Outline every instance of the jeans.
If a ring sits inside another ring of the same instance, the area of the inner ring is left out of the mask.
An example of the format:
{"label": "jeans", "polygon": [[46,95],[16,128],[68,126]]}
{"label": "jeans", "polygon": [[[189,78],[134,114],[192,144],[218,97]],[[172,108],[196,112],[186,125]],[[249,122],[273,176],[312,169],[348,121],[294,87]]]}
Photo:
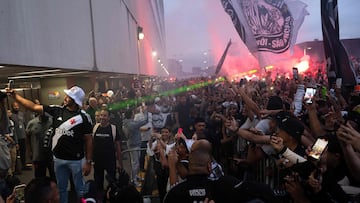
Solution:
{"label": "jeans", "polygon": [[75,189],[79,198],[83,197],[84,193],[85,186],[85,182],[82,174],[82,170],[83,160],[64,160],[54,157],[54,168],[60,195],[60,202],[63,203],[67,203],[68,201],[68,193],[67,189],[70,175],[72,175],[74,183]]}
{"label": "jeans", "polygon": [[138,174],[140,167],[140,146],[128,146],[129,150],[132,149],[134,150],[132,151],[130,151],[130,155],[131,169],[131,181],[136,183],[137,181],[136,177]]}
{"label": "jeans", "polygon": [[10,146],[12,147],[9,147],[11,159],[11,165],[10,169],[11,173],[9,173],[13,175],[16,169],[16,165],[17,151],[15,146]]}
{"label": "jeans", "polygon": [[[141,149],[140,156],[140,168],[143,172],[145,169],[145,164],[146,150],[142,150]],[[142,141],[141,144],[141,148],[145,148],[146,149],[147,147],[147,145],[148,141]]]}

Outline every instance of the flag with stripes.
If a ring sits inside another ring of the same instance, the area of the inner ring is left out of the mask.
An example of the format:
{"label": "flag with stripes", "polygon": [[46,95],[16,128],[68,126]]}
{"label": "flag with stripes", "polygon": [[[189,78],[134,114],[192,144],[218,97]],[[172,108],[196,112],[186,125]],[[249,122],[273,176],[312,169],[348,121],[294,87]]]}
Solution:
{"label": "flag with stripes", "polygon": [[337,0],[321,0],[321,12],[322,28],[324,51],[325,55],[327,64],[328,79],[330,84],[335,82],[336,78],[342,78],[342,84],[346,86],[352,86],[356,84],[356,80],[355,73],[353,67],[346,50],[344,46],[340,40],[339,31],[338,9]]}
{"label": "flag with stripes", "polygon": [[307,14],[306,7],[307,5],[297,0],[221,0],[222,5],[226,13],[228,13],[238,34],[249,50],[257,59],[261,68],[271,65],[275,65],[279,61],[286,59],[290,56],[290,52],[296,41],[297,33]]}

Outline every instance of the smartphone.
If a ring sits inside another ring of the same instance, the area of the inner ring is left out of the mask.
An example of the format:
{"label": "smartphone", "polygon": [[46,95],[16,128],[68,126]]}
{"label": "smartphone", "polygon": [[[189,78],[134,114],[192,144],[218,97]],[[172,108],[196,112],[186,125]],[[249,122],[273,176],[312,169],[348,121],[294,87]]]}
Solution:
{"label": "smartphone", "polygon": [[304,101],[309,104],[311,104],[313,102],[313,98],[316,92],[316,89],[311,87],[310,87],[306,88],[306,89],[304,97]]}
{"label": "smartphone", "polygon": [[12,86],[14,82],[14,80],[9,80],[8,83],[8,88],[11,89],[12,89]]}
{"label": "smartphone", "polygon": [[178,128],[177,134],[182,134],[183,133],[183,129],[182,128]]}
{"label": "smartphone", "polygon": [[296,80],[298,80],[299,76],[298,72],[298,68],[294,67],[293,68],[293,78]]}
{"label": "smartphone", "polygon": [[310,152],[309,153],[309,157],[310,157],[316,160],[319,160],[321,156],[325,150],[328,144],[328,140],[327,140],[323,138],[318,138],[312,147]]}
{"label": "smartphone", "polygon": [[22,203],[26,202],[25,201],[25,196],[24,192],[26,185],[24,184],[20,184],[22,185],[18,185],[14,187],[15,198],[17,202]]}
{"label": "smartphone", "polygon": [[339,89],[341,89],[342,82],[342,78],[337,78],[336,81],[336,87]]}

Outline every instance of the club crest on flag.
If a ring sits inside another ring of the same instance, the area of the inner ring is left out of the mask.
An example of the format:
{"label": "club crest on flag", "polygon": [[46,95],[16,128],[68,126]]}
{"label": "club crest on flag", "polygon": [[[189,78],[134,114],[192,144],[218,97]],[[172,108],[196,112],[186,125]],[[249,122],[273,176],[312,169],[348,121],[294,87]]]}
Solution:
{"label": "club crest on flag", "polygon": [[240,37],[250,51],[257,59],[261,68],[271,65],[275,65],[277,61],[283,60],[287,58],[291,55],[291,51],[296,41],[297,34],[300,27],[303,22],[305,17],[308,13],[305,9],[307,5],[298,0],[221,0],[222,5],[226,13],[228,13]]}
{"label": "club crest on flag", "polygon": [[293,29],[293,18],[290,13],[287,5],[282,2],[276,1],[243,1],[241,5],[243,11],[246,19],[248,19],[248,23],[254,35],[259,52],[260,51],[267,51],[277,53],[281,53],[285,51],[289,48],[290,44],[290,39]]}

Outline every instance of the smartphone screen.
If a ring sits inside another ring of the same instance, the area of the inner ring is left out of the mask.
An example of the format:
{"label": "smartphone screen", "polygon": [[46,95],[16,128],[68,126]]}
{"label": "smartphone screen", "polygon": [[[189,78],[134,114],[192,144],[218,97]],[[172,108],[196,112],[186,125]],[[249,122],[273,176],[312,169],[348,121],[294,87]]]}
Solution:
{"label": "smartphone screen", "polygon": [[342,78],[337,78],[336,81],[336,87],[339,89],[341,89],[342,82]]}
{"label": "smartphone screen", "polygon": [[297,80],[299,75],[298,74],[298,68],[294,67],[293,68],[293,77],[296,81]]}
{"label": "smartphone screen", "polygon": [[312,147],[310,153],[309,151],[309,156],[315,159],[315,160],[319,160],[322,154],[326,148],[328,143],[328,141],[326,139],[318,138]]}
{"label": "smartphone screen", "polygon": [[24,192],[26,185],[24,184],[20,184],[22,185],[18,185],[14,187],[15,198],[18,202],[23,203],[25,202],[25,196]]}
{"label": "smartphone screen", "polygon": [[313,98],[316,92],[316,89],[314,88],[309,87],[307,88],[306,89],[304,97],[304,101],[309,104],[311,104],[313,102]]}

